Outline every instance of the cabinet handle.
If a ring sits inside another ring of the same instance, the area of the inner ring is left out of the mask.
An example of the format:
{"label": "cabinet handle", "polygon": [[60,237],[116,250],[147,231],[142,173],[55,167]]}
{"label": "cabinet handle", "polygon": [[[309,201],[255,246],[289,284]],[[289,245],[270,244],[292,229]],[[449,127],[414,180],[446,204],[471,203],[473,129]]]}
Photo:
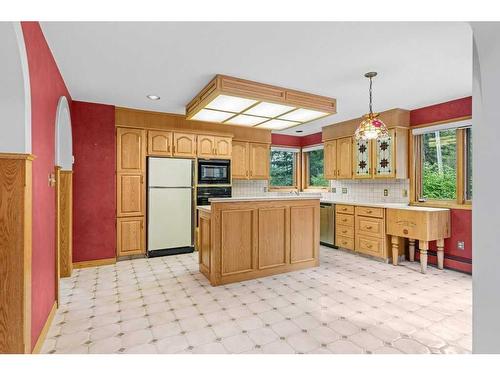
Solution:
{"label": "cabinet handle", "polygon": [[173,145],[173,153],[175,153],[175,145]]}
{"label": "cabinet handle", "polygon": [[371,249],[372,247],[372,245],[371,244],[367,244],[367,248]]}
{"label": "cabinet handle", "polygon": [[365,212],[369,213],[372,213],[372,210],[368,210]]}
{"label": "cabinet handle", "polygon": [[343,207],[345,208],[342,208],[342,211],[347,211],[347,208]]}
{"label": "cabinet handle", "polygon": [[366,230],[367,228],[368,230],[372,229],[372,226],[366,226]]}
{"label": "cabinet handle", "polygon": [[347,219],[344,219],[341,221],[346,222],[347,222]]}
{"label": "cabinet handle", "polygon": [[250,176],[252,176],[253,172],[254,171],[250,170]]}
{"label": "cabinet handle", "polygon": [[170,147],[171,146],[167,145],[167,153],[170,153]]}
{"label": "cabinet handle", "polygon": [[250,175],[249,174],[248,169],[246,172],[246,176]]}
{"label": "cabinet handle", "polygon": [[141,175],[140,182],[142,185],[144,183],[143,179],[143,175]]}
{"label": "cabinet handle", "polygon": [[347,230],[343,230],[342,233],[347,233]]}

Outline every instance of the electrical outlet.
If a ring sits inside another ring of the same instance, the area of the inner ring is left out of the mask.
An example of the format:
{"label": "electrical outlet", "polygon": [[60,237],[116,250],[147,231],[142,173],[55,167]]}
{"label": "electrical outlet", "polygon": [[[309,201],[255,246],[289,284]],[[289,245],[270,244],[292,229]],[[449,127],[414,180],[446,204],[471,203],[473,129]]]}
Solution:
{"label": "electrical outlet", "polygon": [[334,188],[336,187],[332,188],[332,192],[335,193],[336,193],[336,188]]}
{"label": "electrical outlet", "polygon": [[407,197],[408,196],[408,192],[407,189],[403,189],[402,195],[403,197]]}
{"label": "electrical outlet", "polygon": [[465,248],[464,241],[457,241],[457,249],[460,250],[464,250]]}
{"label": "electrical outlet", "polygon": [[347,188],[342,188],[342,194],[347,194]]}
{"label": "electrical outlet", "polygon": [[389,195],[388,190],[389,189],[384,189],[383,192],[384,197],[387,197]]}

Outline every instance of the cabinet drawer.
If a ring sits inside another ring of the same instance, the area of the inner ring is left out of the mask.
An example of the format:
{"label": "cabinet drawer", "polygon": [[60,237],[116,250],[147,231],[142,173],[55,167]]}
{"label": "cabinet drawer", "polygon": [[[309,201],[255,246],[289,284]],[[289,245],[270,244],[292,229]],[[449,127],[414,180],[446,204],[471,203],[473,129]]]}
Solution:
{"label": "cabinet drawer", "polygon": [[378,257],[384,257],[384,240],[375,238],[358,235],[356,238],[356,245],[355,250],[362,253],[373,256]]}
{"label": "cabinet drawer", "polygon": [[339,213],[350,214],[354,214],[354,206],[348,205],[338,205],[337,203],[336,208],[336,212]]}
{"label": "cabinet drawer", "polygon": [[357,206],[356,209],[356,215],[359,215],[372,217],[383,218],[384,216],[384,209],[382,208],[367,207],[361,206]]}
{"label": "cabinet drawer", "polygon": [[340,236],[345,237],[354,238],[354,228],[351,226],[337,225],[336,228],[336,234],[338,234]]}
{"label": "cabinet drawer", "polygon": [[336,246],[347,249],[354,250],[354,240],[353,238],[345,237],[337,235],[336,238]]}
{"label": "cabinet drawer", "polygon": [[356,233],[361,235],[365,235],[374,236],[382,238],[385,232],[384,227],[384,219],[373,218],[360,216],[356,216]]}
{"label": "cabinet drawer", "polygon": [[342,214],[337,214],[336,217],[336,221],[337,225],[341,225],[354,227],[354,216],[350,215]]}

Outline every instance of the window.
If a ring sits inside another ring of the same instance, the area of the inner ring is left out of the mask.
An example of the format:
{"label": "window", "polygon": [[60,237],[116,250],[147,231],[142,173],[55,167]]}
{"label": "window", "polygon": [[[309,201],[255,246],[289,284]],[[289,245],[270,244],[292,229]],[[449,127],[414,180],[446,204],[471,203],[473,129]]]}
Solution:
{"label": "window", "polygon": [[415,167],[412,179],[415,193],[412,199],[421,202],[431,201],[435,205],[439,201],[446,205],[459,205],[470,204],[472,199],[472,130],[470,126],[470,121],[451,123],[413,130],[414,139],[413,148]]}
{"label": "window", "polygon": [[457,154],[456,135],[456,129],[448,129],[424,134],[421,136],[422,148],[422,191],[421,198],[426,199],[453,200],[457,198],[456,191],[456,158]]}
{"label": "window", "polygon": [[472,130],[470,127],[465,129],[465,156],[466,160],[464,164],[465,164],[465,200],[469,202],[472,201],[472,142]]}
{"label": "window", "polygon": [[270,186],[277,188],[290,188],[295,189],[297,186],[296,169],[298,150],[294,149],[289,150],[281,148],[271,148],[270,163]]}
{"label": "window", "polygon": [[323,146],[318,146],[314,147],[303,149],[304,161],[304,188],[327,188],[329,185],[329,181],[325,179],[324,174],[324,153]]}

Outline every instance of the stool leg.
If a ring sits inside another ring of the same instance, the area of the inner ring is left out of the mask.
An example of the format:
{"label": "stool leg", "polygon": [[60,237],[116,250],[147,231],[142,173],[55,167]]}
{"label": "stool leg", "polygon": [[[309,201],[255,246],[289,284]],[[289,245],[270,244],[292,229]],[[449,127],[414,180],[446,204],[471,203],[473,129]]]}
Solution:
{"label": "stool leg", "polygon": [[437,247],[437,262],[439,270],[444,268],[444,239],[440,239],[436,241]]}
{"label": "stool leg", "polygon": [[410,262],[414,262],[415,254],[415,239],[409,239],[409,258]]}
{"label": "stool leg", "polygon": [[396,266],[398,265],[399,245],[399,237],[397,236],[391,236],[392,250],[392,255],[393,265]]}
{"label": "stool leg", "polygon": [[421,268],[421,272],[425,274],[427,269],[428,255],[427,256],[428,248],[428,241],[419,241],[420,259]]}

